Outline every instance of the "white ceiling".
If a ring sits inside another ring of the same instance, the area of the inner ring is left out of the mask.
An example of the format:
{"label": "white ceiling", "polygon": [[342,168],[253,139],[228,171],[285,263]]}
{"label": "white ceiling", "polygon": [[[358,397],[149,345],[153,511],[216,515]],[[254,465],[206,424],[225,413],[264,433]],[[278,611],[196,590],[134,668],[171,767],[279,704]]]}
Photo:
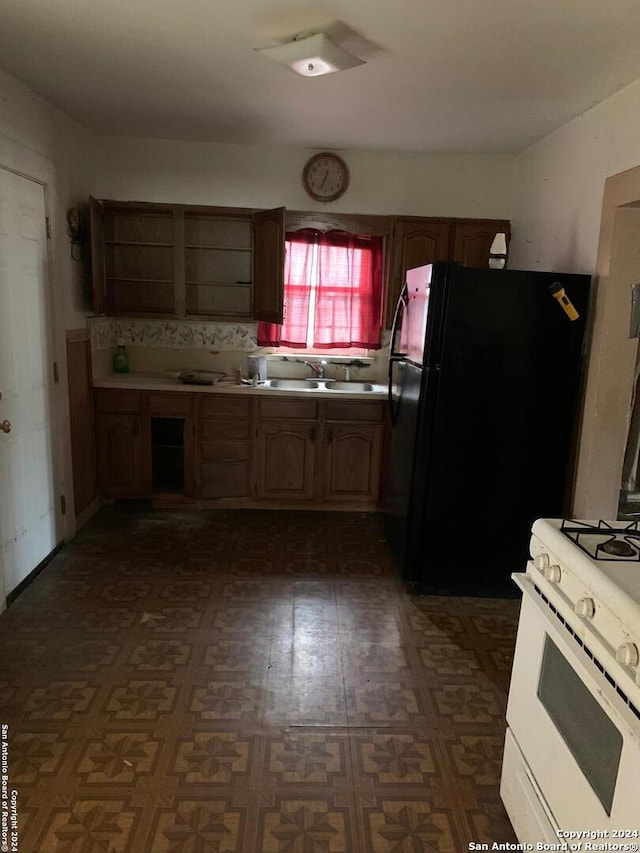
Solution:
{"label": "white ceiling", "polygon": [[[331,0],[23,0],[0,0],[0,66],[98,134],[226,142],[445,152],[513,152],[524,147],[640,77],[640,3],[636,0]],[[305,79],[263,57],[254,49],[285,42],[299,32],[329,33],[340,46],[366,60],[365,66],[320,78]]]}

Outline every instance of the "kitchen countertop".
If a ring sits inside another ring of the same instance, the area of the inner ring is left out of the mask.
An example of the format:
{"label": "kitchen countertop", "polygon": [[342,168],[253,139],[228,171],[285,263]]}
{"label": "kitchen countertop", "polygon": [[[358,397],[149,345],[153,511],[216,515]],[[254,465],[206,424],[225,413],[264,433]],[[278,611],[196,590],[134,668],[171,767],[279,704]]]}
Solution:
{"label": "kitchen countertop", "polygon": [[113,374],[93,379],[94,388],[112,388],[124,390],[156,391],[161,392],[193,393],[275,397],[299,397],[325,400],[329,399],[354,400],[362,402],[383,400],[387,398],[387,385],[372,383],[373,391],[363,391],[316,389],[285,389],[246,385],[235,385],[231,379],[224,379],[213,385],[184,384],[174,377],[159,373],[133,372],[126,374]]}

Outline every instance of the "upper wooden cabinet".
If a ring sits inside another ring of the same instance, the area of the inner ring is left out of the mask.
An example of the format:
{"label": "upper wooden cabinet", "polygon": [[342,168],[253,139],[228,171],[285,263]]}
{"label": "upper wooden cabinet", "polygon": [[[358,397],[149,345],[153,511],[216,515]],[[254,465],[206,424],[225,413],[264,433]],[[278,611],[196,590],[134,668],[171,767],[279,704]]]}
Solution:
{"label": "upper wooden cabinet", "polygon": [[182,318],[261,319],[276,322],[282,321],[284,257],[284,207],[271,211],[106,201],[90,200],[94,312],[120,315],[174,316]]}
{"label": "upper wooden cabinet", "polygon": [[452,226],[451,222],[419,218],[399,218],[394,220],[392,236],[392,250],[390,264],[387,306],[387,326],[391,325],[394,310],[404,282],[406,270],[449,258]]}
{"label": "upper wooden cabinet", "polygon": [[455,261],[469,267],[488,268],[489,249],[497,232],[505,232],[508,244],[510,233],[510,223],[506,220],[474,220],[407,217],[394,219],[391,242],[392,248],[387,291],[386,326],[391,327],[396,304],[404,282],[407,270],[438,261]]}
{"label": "upper wooden cabinet", "polygon": [[[95,313],[198,319],[282,321],[284,300],[285,208],[262,211],[250,209],[90,200],[94,307]],[[477,220],[317,213],[286,211],[286,230],[305,228],[332,229],[382,236],[385,242],[386,324],[389,328],[407,270],[438,261],[456,261],[470,267],[488,267],[490,245],[500,230],[510,237],[510,223],[506,220]]]}

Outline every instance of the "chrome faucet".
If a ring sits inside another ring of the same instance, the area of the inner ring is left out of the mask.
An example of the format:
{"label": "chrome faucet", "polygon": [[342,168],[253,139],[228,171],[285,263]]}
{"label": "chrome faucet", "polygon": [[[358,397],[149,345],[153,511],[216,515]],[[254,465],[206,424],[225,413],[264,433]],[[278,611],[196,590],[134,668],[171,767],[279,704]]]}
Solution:
{"label": "chrome faucet", "polygon": [[307,361],[302,362],[306,365],[310,367],[316,377],[320,379],[325,379],[325,365],[328,363],[324,360],[322,360],[318,363],[314,363]]}

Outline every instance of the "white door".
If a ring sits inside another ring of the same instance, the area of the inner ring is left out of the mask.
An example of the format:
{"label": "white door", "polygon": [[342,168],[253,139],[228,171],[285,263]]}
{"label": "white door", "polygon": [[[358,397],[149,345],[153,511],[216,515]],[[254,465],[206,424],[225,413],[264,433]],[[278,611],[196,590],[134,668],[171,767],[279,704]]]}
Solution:
{"label": "white door", "polygon": [[[58,544],[53,464],[52,371],[48,312],[47,253],[44,186],[0,167],[0,532],[2,539],[1,565],[3,570],[5,595],[12,591]],[[5,606],[1,598],[0,611]]]}

